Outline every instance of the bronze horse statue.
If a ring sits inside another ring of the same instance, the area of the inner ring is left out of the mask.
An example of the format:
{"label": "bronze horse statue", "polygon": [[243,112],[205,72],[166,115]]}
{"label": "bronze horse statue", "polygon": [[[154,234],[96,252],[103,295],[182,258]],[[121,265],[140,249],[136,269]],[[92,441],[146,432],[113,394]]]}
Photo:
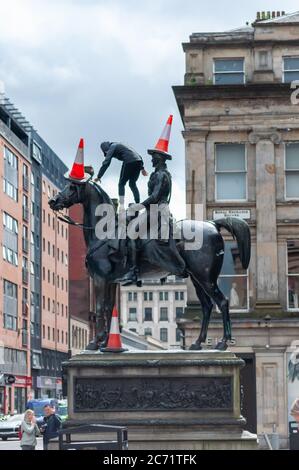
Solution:
{"label": "bronze horse statue", "polygon": [[[191,347],[192,350],[202,350],[201,344],[205,343],[214,301],[222,314],[224,335],[215,348],[219,350],[226,350],[231,339],[231,324],[229,312],[229,303],[217,285],[217,281],[222,268],[224,255],[224,241],[220,232],[221,228],[226,229],[237,241],[242,267],[247,270],[250,260],[251,244],[250,229],[244,220],[233,217],[229,217],[214,221],[206,222],[187,220],[177,223],[177,227],[182,234],[196,230],[201,233],[202,241],[201,247],[193,250],[185,249],[186,239],[183,234],[178,246],[179,252],[185,262],[187,274],[191,279],[202,307],[203,318],[199,337]],[[96,301],[96,315],[95,338],[87,345],[87,350],[96,350],[106,346],[108,338],[113,307],[115,303],[116,287],[119,280],[128,270],[128,265],[115,258],[108,271],[101,268],[107,264],[110,240],[99,240],[96,235],[96,226],[103,216],[98,214],[96,210],[99,205],[105,204],[114,208],[114,204],[106,192],[90,178],[83,183],[68,181],[64,189],[48,201],[52,210],[58,211],[76,204],[82,204],[84,209],[84,217],[82,226],[87,249],[86,264],[90,274],[94,280]],[[140,269],[140,278],[144,280],[155,277],[161,279],[175,273],[170,271],[173,263],[167,263],[167,257],[159,263],[153,264],[151,240],[141,240],[139,259]]]}

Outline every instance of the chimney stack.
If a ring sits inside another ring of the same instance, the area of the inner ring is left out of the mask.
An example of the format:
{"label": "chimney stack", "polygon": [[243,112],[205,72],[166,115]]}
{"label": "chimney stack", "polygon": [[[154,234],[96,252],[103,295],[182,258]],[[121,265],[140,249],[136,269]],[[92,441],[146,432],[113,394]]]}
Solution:
{"label": "chimney stack", "polygon": [[285,11],[266,11],[268,12],[262,11],[263,12],[258,11],[256,15],[256,22],[257,22],[273,19],[278,18],[285,15],[286,14]]}

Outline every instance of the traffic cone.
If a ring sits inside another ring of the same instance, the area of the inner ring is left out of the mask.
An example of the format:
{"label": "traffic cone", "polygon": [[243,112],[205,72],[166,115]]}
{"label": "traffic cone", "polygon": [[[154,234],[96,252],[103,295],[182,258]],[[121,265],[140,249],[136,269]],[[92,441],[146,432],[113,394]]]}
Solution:
{"label": "traffic cone", "polygon": [[119,329],[118,312],[116,306],[113,308],[113,312],[112,314],[110,330],[107,347],[101,349],[102,352],[106,352],[119,353],[126,351],[127,350],[122,347],[121,338],[121,337]]}
{"label": "traffic cone", "polygon": [[171,128],[173,119],[173,115],[170,115],[165,126],[159,139],[154,149],[147,150],[150,155],[154,153],[158,153],[164,156],[165,158],[170,160],[172,157],[168,153],[168,149],[171,131]]}
{"label": "traffic cone", "polygon": [[169,144],[171,129],[173,118],[173,117],[174,116],[170,115],[164,128],[160,138],[157,143],[155,147],[155,149],[160,150],[167,153]]}
{"label": "traffic cone", "polygon": [[74,164],[70,173],[70,178],[81,180],[84,176],[84,141],[81,137],[79,144]]}
{"label": "traffic cone", "polygon": [[87,180],[91,178],[91,175],[86,173],[84,167],[84,140],[85,139],[81,138],[79,143],[77,152],[75,160],[71,170],[65,174],[65,178],[75,182],[82,183],[86,182]]}

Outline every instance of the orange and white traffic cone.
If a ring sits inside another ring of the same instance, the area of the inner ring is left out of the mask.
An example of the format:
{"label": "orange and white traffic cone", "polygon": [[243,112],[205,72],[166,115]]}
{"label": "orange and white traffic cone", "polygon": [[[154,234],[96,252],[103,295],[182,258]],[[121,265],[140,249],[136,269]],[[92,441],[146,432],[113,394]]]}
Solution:
{"label": "orange and white traffic cone", "polygon": [[82,180],[84,177],[84,141],[81,137],[79,144],[74,164],[73,163],[72,169],[69,175],[69,177],[73,179]]}
{"label": "orange and white traffic cone", "polygon": [[84,183],[91,178],[91,175],[85,172],[84,161],[84,141],[81,137],[78,147],[75,160],[72,167],[71,171],[67,172],[64,176],[66,179],[79,183]]}
{"label": "orange and white traffic cone", "polygon": [[165,126],[161,135],[154,149],[149,149],[147,153],[151,155],[158,154],[165,158],[165,160],[170,160],[173,158],[172,157],[168,152],[169,143],[173,118],[173,117],[174,116],[170,115]]}
{"label": "orange and white traffic cone", "polygon": [[172,122],[173,121],[173,117],[174,116],[170,115],[164,128],[160,138],[159,139],[155,147],[155,149],[160,150],[167,153],[168,151],[169,142],[170,138]]}
{"label": "orange and white traffic cone", "polygon": [[116,306],[113,308],[113,312],[112,314],[110,330],[107,347],[101,349],[102,352],[106,352],[119,353],[126,351],[127,350],[122,347],[121,338],[121,337],[119,329],[118,312]]}

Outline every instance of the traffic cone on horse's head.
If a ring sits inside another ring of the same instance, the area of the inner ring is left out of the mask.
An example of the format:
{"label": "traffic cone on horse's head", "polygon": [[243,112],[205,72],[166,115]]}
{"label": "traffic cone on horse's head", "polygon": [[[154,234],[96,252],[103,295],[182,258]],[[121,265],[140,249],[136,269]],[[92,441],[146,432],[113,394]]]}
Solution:
{"label": "traffic cone on horse's head", "polygon": [[91,175],[85,172],[84,161],[84,142],[83,138],[81,138],[78,147],[76,157],[71,170],[64,175],[66,179],[79,183],[84,183],[91,178]]}
{"label": "traffic cone on horse's head", "polygon": [[127,350],[122,347],[121,338],[121,337],[119,329],[118,312],[116,306],[113,308],[113,312],[112,314],[110,330],[107,347],[101,349],[102,352],[107,352],[118,353],[126,351]]}

